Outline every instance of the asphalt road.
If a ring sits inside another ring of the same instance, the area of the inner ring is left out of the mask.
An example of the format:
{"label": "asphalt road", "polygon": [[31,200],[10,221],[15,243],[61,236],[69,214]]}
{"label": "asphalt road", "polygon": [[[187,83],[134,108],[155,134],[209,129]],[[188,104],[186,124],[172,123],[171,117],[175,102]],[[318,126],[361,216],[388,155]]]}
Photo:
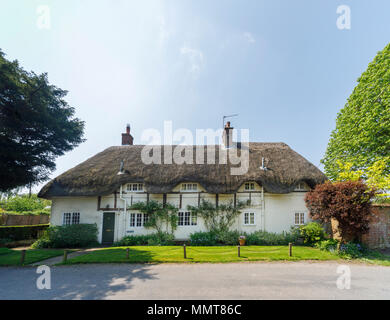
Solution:
{"label": "asphalt road", "polygon": [[[51,289],[38,289],[36,284],[38,276],[36,267],[18,268],[0,268],[0,299],[142,299],[330,299],[390,299],[390,267],[384,267],[359,264],[345,264],[350,268],[351,274],[350,289],[338,289],[336,283],[339,276],[348,276],[348,269],[341,268],[342,275],[336,272],[340,264],[336,262],[291,262],[265,263],[208,264],[187,264],[133,265],[129,264],[95,265],[83,265],[51,267]],[[342,278],[341,285],[348,286],[347,278]]]}

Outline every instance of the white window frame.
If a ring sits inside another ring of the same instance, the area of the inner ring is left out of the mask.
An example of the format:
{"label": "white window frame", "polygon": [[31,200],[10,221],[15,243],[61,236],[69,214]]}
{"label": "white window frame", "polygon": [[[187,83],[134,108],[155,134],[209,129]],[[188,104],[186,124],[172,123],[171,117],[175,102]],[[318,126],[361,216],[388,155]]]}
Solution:
{"label": "white window frame", "polygon": [[253,182],[246,182],[244,185],[244,190],[247,191],[254,191],[255,189],[255,183]]}
{"label": "white window frame", "polygon": [[144,184],[142,183],[128,183],[126,186],[127,193],[128,192],[144,192]]}
{"label": "white window frame", "polygon": [[299,182],[301,183],[298,183],[295,189],[295,191],[307,191],[306,184],[303,182]]}
{"label": "white window frame", "polygon": [[[255,226],[256,224],[256,214],[253,212],[244,212],[243,217],[243,225],[246,226]],[[253,220],[253,221],[250,220],[254,219]]]}
{"label": "white window frame", "polygon": [[177,223],[178,227],[188,227],[197,226],[198,219],[197,218],[197,214],[189,211],[179,211],[178,214],[178,219]]}
{"label": "white window frame", "polygon": [[198,190],[198,184],[196,183],[182,183],[181,186],[181,192],[197,192]]}
{"label": "white window frame", "polygon": [[132,228],[143,228],[146,221],[145,220],[149,221],[148,220],[150,219],[145,219],[145,217],[147,214],[136,212],[131,212],[133,213],[129,213],[129,227]]}
{"label": "white window frame", "polygon": [[63,213],[62,225],[64,226],[67,225],[80,224],[80,212],[65,212],[67,213]]}
{"label": "white window frame", "polygon": [[294,215],[294,225],[297,226],[304,225],[306,221],[306,216],[304,212],[295,212]]}

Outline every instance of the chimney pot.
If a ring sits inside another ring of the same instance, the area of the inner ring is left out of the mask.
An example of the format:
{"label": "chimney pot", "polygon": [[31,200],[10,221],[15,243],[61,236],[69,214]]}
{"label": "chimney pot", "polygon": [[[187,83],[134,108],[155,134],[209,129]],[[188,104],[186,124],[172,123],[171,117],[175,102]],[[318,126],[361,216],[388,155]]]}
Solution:
{"label": "chimney pot", "polygon": [[226,148],[229,148],[233,146],[233,129],[234,129],[231,125],[230,121],[228,121],[225,126],[223,133],[223,143]]}
{"label": "chimney pot", "polygon": [[127,124],[126,129],[126,133],[123,133],[122,136],[122,145],[133,145],[133,138],[131,134],[130,133],[130,124]]}

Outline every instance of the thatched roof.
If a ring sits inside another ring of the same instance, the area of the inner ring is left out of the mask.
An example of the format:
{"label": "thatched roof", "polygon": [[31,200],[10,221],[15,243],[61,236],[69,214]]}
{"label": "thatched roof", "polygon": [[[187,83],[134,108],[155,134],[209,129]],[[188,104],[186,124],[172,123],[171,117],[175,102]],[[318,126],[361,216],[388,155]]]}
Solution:
{"label": "thatched roof", "polygon": [[[249,171],[243,175],[231,175],[230,167],[237,167],[230,164],[218,164],[220,146],[208,146],[216,148],[216,164],[207,164],[207,158],[205,154],[205,164],[187,164],[177,165],[174,160],[172,164],[144,164],[141,158],[141,152],[144,146],[140,145],[111,147],[96,155],[59,176],[44,186],[38,196],[45,198],[60,196],[98,196],[111,194],[122,184],[133,182],[143,182],[148,193],[168,193],[181,182],[197,182],[210,193],[235,193],[244,182],[255,181],[264,187],[266,192],[277,193],[287,193],[292,191],[298,182],[305,182],[311,187],[326,180],[325,175],[316,167],[284,143],[249,143]],[[125,174],[118,175],[120,164],[123,159]],[[265,164],[268,170],[261,170],[262,158],[266,159]],[[196,146],[192,146],[195,160]]]}

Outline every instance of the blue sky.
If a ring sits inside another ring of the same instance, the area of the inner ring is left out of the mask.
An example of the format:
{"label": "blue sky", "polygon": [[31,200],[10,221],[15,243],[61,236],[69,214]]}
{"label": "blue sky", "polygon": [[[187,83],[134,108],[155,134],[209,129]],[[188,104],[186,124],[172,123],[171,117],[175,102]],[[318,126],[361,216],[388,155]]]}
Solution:
{"label": "blue sky", "polygon": [[[219,129],[224,114],[240,113],[232,121],[235,128],[249,128],[251,141],[285,142],[317,166],[324,154],[330,134],[335,126],[335,118],[355,86],[357,79],[377,53],[390,41],[390,2],[386,0],[363,1],[331,0],[246,0],[240,1],[226,0],[116,1],[86,0],[49,1],[39,0],[0,0],[0,47],[11,60],[18,59],[24,69],[48,73],[50,82],[69,91],[67,100],[76,110],[76,115],[86,122],[85,136],[87,141],[58,160],[54,177],[109,146],[120,144],[120,134],[124,131],[126,123],[130,123],[135,143],[140,142],[142,131],[149,128],[163,129],[163,120],[172,120],[174,128],[188,128],[195,133],[195,129],[210,128]],[[336,25],[337,9],[341,5],[348,5],[351,10],[351,30],[339,30]],[[37,28],[37,9],[42,4],[50,8],[50,29]]]}

